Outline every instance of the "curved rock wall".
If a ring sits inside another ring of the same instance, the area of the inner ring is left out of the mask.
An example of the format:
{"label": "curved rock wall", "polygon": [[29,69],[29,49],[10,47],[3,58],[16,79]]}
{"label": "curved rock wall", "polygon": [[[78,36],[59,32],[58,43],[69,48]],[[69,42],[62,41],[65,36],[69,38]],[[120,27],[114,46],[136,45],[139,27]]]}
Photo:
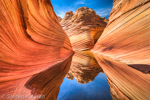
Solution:
{"label": "curved rock wall", "polygon": [[53,65],[57,63],[61,62],[69,57],[73,54],[71,45],[68,36],[66,35],[58,21],[58,19],[56,15],[53,10],[52,3],[48,0],[1,0],[0,3],[0,67],[0,77],[1,75],[0,81],[6,81],[23,77],[26,77],[27,75],[34,74],[47,69]]}
{"label": "curved rock wall", "polygon": [[109,22],[107,26],[96,44],[93,49],[92,52],[107,56],[114,59],[114,60],[118,60],[125,63],[132,64],[150,64],[150,51],[149,53],[150,47],[150,19],[150,1],[148,0],[114,0],[113,7],[113,8],[109,17]]}

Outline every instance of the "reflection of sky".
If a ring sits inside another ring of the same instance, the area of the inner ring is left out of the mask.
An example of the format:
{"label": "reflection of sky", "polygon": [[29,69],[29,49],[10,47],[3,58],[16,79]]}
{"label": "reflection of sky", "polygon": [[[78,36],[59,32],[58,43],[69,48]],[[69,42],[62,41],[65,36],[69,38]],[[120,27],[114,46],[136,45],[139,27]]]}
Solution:
{"label": "reflection of sky", "polygon": [[65,76],[65,78],[60,88],[59,94],[57,100],[112,100],[112,98],[110,94],[110,90],[109,86],[107,82],[107,78],[105,74],[103,73],[99,73],[99,75],[95,77],[95,80],[86,84],[79,84],[75,79],[71,80],[68,80]]}

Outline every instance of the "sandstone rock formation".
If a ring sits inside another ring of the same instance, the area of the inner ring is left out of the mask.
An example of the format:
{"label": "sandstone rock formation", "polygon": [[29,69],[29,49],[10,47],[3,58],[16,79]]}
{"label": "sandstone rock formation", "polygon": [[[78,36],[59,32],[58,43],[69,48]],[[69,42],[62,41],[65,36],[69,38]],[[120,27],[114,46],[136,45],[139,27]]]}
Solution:
{"label": "sandstone rock formation", "polygon": [[125,63],[130,64],[150,64],[150,18],[150,1],[148,0],[114,0],[113,4],[113,8],[110,15],[108,24],[98,41],[92,51],[92,52],[103,55],[107,56],[115,60],[118,60]]}
{"label": "sandstone rock formation", "polygon": [[64,18],[62,19],[60,23],[68,36],[69,36],[72,46],[74,50],[83,50],[92,49],[94,45],[97,41],[97,40],[103,31],[106,25],[106,23],[97,15],[95,11],[90,8],[85,7],[81,7],[77,9],[78,10],[74,13],[74,15],[72,11],[66,13]]}
{"label": "sandstone rock formation", "polygon": [[96,54],[95,56],[98,62],[104,71],[107,76],[111,91],[111,94],[114,100],[149,100],[150,98],[150,74],[146,74],[131,67],[130,67],[124,63],[122,63],[118,61],[114,61],[111,59],[110,58],[99,55]]}
{"label": "sandstone rock formation", "polygon": [[96,76],[101,72],[103,72],[103,71],[97,62],[93,54],[89,51],[75,51],[75,53],[73,57],[70,69],[67,75],[66,76],[69,80],[70,78],[72,81],[74,76],[75,78],[78,82],[79,83],[83,84],[93,81]]}
{"label": "sandstone rock formation", "polygon": [[25,77],[38,73],[45,70],[58,63],[62,62],[73,54],[72,49],[69,38],[67,36],[59,23],[56,15],[53,10],[52,3],[48,0],[12,0],[14,1],[8,0],[0,0],[0,83],[6,81],[8,81]]}
{"label": "sandstone rock formation", "polygon": [[107,23],[109,22],[109,19],[105,19],[105,17],[102,17],[102,20]]}
{"label": "sandstone rock formation", "polygon": [[66,35],[58,21],[58,19],[56,15],[53,10],[52,4],[51,4],[50,0],[12,0],[14,1],[8,0],[0,0],[0,82],[7,81],[20,78],[29,76],[38,73],[47,69],[53,65],[62,62],[73,54],[71,45],[68,36]]}
{"label": "sandstone rock formation", "polygon": [[57,16],[58,18],[59,23],[62,19],[61,17]]}
{"label": "sandstone rock formation", "polygon": [[[51,67],[47,70],[34,75],[31,75],[27,77],[18,79],[17,80],[13,80],[0,83],[0,100],[35,100],[57,100],[57,96],[58,94],[60,89],[60,85],[61,85],[65,76],[69,70],[71,63],[71,57],[66,60]],[[33,71],[34,73],[34,70]]]}

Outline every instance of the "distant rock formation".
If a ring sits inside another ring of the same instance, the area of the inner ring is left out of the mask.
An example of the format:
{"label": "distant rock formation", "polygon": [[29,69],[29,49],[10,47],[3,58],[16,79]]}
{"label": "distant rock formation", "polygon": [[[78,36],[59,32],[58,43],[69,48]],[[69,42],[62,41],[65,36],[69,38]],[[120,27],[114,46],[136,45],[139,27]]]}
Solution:
{"label": "distant rock formation", "polygon": [[45,70],[58,63],[62,62],[72,55],[73,53],[69,38],[68,37],[65,33],[58,21],[58,19],[54,11],[51,3],[50,0],[12,0],[14,1],[8,0],[0,0],[0,77],[0,82],[12,80],[20,78],[29,76],[40,72]]}
{"label": "distant rock formation", "polygon": [[105,19],[105,17],[102,17],[102,20],[107,23],[109,22],[109,19]]}
{"label": "distant rock formation", "polygon": [[95,11],[90,8],[85,7],[81,7],[77,9],[78,10],[74,13],[74,15],[72,11],[66,13],[64,18],[60,21],[60,23],[62,26],[64,30],[69,37],[73,48],[75,50],[83,50],[92,49],[94,45],[106,26],[106,24],[99,15],[97,15]]}
{"label": "distant rock formation", "polygon": [[94,55],[89,51],[75,51],[75,53],[73,57],[70,69],[67,75],[65,76],[69,79],[73,80],[73,77],[75,77],[75,79],[79,82],[77,83],[85,84],[94,80],[97,75],[101,72],[103,72],[103,71],[99,65],[94,57]]}
{"label": "distant rock formation", "polygon": [[113,4],[113,8],[110,14],[109,18],[109,22],[107,26],[96,44],[93,49],[92,52],[103,55],[107,56],[115,60],[118,60],[125,63],[130,64],[150,64],[150,18],[150,0],[114,0]]}
{"label": "distant rock formation", "polygon": [[61,17],[57,16],[58,18],[59,23],[62,19]]}
{"label": "distant rock formation", "polygon": [[98,62],[104,71],[107,77],[109,85],[110,85],[110,91],[113,98],[113,100],[149,100],[150,98],[150,74],[147,74],[137,70],[133,68],[128,66],[127,64],[119,62],[120,61],[115,61],[107,57],[106,57],[96,54],[95,56]]}

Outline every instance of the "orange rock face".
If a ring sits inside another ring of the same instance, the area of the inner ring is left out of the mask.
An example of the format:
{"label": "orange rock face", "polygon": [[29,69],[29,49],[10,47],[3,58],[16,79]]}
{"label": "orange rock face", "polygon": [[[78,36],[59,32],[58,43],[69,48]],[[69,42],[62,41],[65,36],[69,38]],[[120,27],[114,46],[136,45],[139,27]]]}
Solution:
{"label": "orange rock face", "polygon": [[[16,100],[20,99],[21,100],[57,100],[57,96],[59,92],[60,88],[60,86],[62,83],[65,76],[69,70],[71,63],[72,57],[69,57],[69,58],[62,62],[55,65],[51,67],[47,70],[34,75],[31,75],[27,77],[22,78],[15,80],[8,81],[0,83],[0,100],[12,100],[10,99]],[[34,74],[34,69],[33,72]]]}
{"label": "orange rock face", "polygon": [[66,13],[65,17],[61,20],[60,24],[61,24],[66,33],[69,37],[74,50],[83,50],[92,49],[94,45],[97,41],[97,40],[103,31],[106,25],[105,21],[104,23],[101,17],[96,14],[96,12],[90,8],[85,7],[81,7],[77,9],[78,10],[74,13],[74,15],[72,11]]}
{"label": "orange rock face", "polygon": [[71,45],[68,36],[66,35],[58,21],[58,19],[56,15],[53,10],[52,3],[48,0],[12,0],[14,1],[8,0],[0,0],[0,54],[0,82],[16,79],[29,76],[40,72],[47,69],[53,65],[62,62],[73,54]]}
{"label": "orange rock face", "polygon": [[125,63],[130,64],[150,64],[150,39],[150,1],[148,0],[114,0],[113,4],[113,8],[110,15],[108,24],[98,41],[92,51],[92,52],[107,56],[115,60],[118,60]]}
{"label": "orange rock face", "polygon": [[89,51],[75,51],[75,53],[73,57],[70,69],[67,75],[65,76],[69,79],[73,80],[73,77],[75,77],[75,79],[79,82],[77,83],[85,84],[94,80],[94,79],[100,72],[104,72],[103,71],[97,62],[93,54]]}
{"label": "orange rock face", "polygon": [[[98,62],[104,71],[107,76],[110,87],[111,94],[114,100],[149,100],[150,98],[150,79],[150,74],[142,73],[144,72],[135,69],[129,66],[124,63],[118,62],[120,61],[115,61],[107,57],[106,57],[99,55],[96,54],[95,56]],[[144,67],[144,64],[143,66],[140,67]],[[135,66],[137,66],[136,64]]]}
{"label": "orange rock face", "polygon": [[105,17],[102,17],[103,21],[107,23],[109,22],[109,19],[105,19]]}

